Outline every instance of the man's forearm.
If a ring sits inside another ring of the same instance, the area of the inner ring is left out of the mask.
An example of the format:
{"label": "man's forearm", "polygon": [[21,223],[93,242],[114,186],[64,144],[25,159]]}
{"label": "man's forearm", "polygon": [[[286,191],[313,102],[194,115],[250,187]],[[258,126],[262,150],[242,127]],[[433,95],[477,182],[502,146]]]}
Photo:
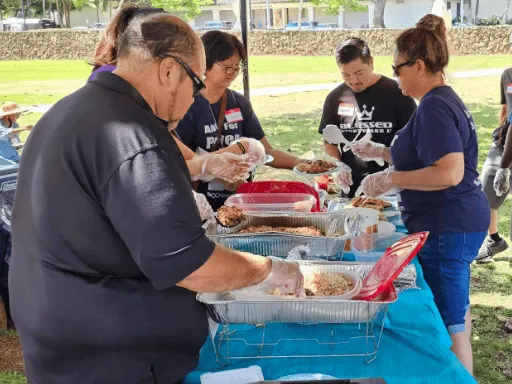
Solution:
{"label": "man's forearm", "polygon": [[293,169],[296,165],[300,163],[300,159],[294,156],[276,148],[273,148],[267,151],[268,154],[274,157],[274,161],[269,165],[276,168],[289,169]]}
{"label": "man's forearm", "polygon": [[507,117],[507,106],[506,104],[501,106],[499,118],[499,126],[505,124]]}
{"label": "man's forearm", "polygon": [[262,281],[270,274],[272,266],[271,260],[264,257],[236,251],[230,249],[217,244],[213,253],[205,264],[191,274],[177,285],[195,292],[219,292],[232,290],[257,284]]}
{"label": "man's forearm", "polygon": [[503,154],[500,165],[501,168],[510,168],[512,164],[512,125],[509,124],[508,131],[506,137],[504,149]]}
{"label": "man's forearm", "polygon": [[326,154],[341,161],[341,154],[337,146],[324,142],[324,146],[325,152]]}

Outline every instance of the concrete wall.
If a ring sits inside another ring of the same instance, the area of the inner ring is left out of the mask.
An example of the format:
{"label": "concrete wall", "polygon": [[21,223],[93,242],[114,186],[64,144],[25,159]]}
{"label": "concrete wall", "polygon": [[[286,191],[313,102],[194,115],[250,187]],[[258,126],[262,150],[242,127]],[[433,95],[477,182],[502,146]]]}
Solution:
{"label": "concrete wall", "polygon": [[[328,31],[256,31],[249,33],[250,55],[332,55],[335,48],[341,41],[350,36],[359,36],[367,41],[375,55],[389,55],[393,53],[395,39],[401,30],[395,29],[368,29]],[[42,30],[26,32],[0,32],[0,57],[4,60],[52,59],[75,59],[86,60],[91,59],[102,31],[74,30]],[[452,54],[459,55],[512,53],[510,38],[512,31],[512,26],[455,28],[449,30],[449,37]]]}

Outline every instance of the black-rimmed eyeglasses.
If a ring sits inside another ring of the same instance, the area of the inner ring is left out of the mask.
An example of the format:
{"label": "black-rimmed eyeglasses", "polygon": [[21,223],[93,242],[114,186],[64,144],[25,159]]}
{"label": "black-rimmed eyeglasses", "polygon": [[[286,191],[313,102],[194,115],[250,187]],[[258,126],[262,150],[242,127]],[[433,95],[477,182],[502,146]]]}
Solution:
{"label": "black-rimmed eyeglasses", "polygon": [[194,87],[193,93],[194,97],[198,95],[202,90],[206,88],[206,86],[199,76],[197,76],[193,70],[184,62],[179,58],[173,55],[169,54],[159,54],[158,56],[160,59],[171,58],[181,65],[186,72],[188,76],[189,76],[193,83],[193,89]]}
{"label": "black-rimmed eyeglasses", "polygon": [[395,77],[399,77],[400,69],[401,68],[405,66],[410,66],[414,64],[417,60],[418,59],[413,59],[415,60],[410,60],[399,64],[397,65],[391,65],[393,70],[394,75]]}

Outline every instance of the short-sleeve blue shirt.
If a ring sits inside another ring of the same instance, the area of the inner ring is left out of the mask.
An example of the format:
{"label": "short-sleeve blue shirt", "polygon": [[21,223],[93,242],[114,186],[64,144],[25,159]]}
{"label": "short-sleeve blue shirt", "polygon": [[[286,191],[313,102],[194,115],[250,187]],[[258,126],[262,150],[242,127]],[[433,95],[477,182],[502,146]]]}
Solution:
{"label": "short-sleeve blue shirt", "polygon": [[458,185],[439,191],[417,191],[404,189],[397,195],[404,223],[410,232],[429,231],[434,233],[447,232],[478,232],[487,230],[490,222],[490,208],[482,189],[477,170],[478,156],[478,144],[475,125],[472,116],[462,101],[450,86],[441,86],[430,91],[424,97],[408,123],[402,130],[398,131],[391,145],[391,154],[396,171],[412,171],[429,167],[445,156],[451,153],[463,153],[465,166],[463,179]]}

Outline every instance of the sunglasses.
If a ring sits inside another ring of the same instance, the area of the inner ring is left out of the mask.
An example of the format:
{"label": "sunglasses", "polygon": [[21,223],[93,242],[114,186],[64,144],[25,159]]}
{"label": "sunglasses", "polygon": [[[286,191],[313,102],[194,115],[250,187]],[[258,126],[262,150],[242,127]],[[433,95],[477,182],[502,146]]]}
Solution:
{"label": "sunglasses", "polygon": [[186,72],[189,77],[192,81],[194,90],[193,91],[193,97],[197,96],[202,90],[206,88],[206,86],[203,81],[199,78],[189,66],[179,58],[173,55],[169,54],[159,54],[157,57],[161,59],[170,58],[174,59],[177,63],[181,65]]}
{"label": "sunglasses", "polygon": [[396,65],[391,65],[393,70],[394,75],[395,77],[399,77],[400,69],[401,68],[405,66],[411,66],[418,60],[416,59],[412,60],[410,60],[400,64]]}

